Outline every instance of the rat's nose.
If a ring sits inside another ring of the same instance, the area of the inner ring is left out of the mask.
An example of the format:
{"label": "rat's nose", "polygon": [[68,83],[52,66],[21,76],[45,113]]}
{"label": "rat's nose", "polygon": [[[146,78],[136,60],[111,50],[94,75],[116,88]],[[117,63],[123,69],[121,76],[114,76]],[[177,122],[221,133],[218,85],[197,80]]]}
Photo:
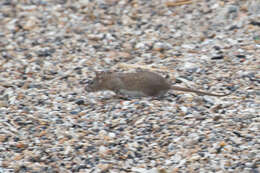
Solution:
{"label": "rat's nose", "polygon": [[86,86],[85,89],[87,92],[90,92],[90,87],[88,86]]}
{"label": "rat's nose", "polygon": [[92,86],[93,82],[92,80],[88,80],[88,82],[87,80],[85,84],[86,84],[85,90],[89,92],[93,91],[93,90]]}

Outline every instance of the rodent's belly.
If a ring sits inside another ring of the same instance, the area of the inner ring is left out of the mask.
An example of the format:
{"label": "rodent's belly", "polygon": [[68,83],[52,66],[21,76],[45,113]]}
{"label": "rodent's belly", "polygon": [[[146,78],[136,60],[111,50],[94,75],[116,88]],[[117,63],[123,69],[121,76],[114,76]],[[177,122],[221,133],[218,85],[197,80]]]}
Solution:
{"label": "rodent's belly", "polygon": [[142,91],[131,90],[121,89],[119,90],[120,94],[126,95],[130,97],[144,97],[151,96],[155,96],[159,97],[164,95],[167,91],[168,90],[163,90],[158,92],[158,93],[149,94]]}
{"label": "rodent's belly", "polygon": [[124,95],[126,95],[132,97],[143,97],[148,96],[146,94],[141,91],[134,91],[122,89],[121,88],[119,92]]}

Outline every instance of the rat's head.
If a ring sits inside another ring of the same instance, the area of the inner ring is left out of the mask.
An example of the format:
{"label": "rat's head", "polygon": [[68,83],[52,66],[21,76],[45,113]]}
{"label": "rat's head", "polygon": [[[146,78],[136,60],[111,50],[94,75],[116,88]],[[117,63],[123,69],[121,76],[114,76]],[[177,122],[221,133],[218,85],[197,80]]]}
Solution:
{"label": "rat's head", "polygon": [[103,90],[106,90],[107,89],[106,84],[109,79],[112,72],[95,72],[96,76],[92,81],[88,82],[87,86],[85,87],[86,91],[91,92]]}

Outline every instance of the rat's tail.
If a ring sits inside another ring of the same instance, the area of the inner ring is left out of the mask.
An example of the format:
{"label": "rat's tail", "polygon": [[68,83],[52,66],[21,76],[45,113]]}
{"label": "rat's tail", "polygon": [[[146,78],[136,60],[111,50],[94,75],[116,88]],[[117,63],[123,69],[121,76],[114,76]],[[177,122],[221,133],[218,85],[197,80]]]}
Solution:
{"label": "rat's tail", "polygon": [[172,89],[175,90],[188,92],[192,92],[197,94],[200,95],[205,95],[214,96],[221,97],[226,96],[231,94],[231,93],[220,95],[222,94],[216,94],[200,91],[199,91],[187,88],[180,87],[176,86],[172,86]]}

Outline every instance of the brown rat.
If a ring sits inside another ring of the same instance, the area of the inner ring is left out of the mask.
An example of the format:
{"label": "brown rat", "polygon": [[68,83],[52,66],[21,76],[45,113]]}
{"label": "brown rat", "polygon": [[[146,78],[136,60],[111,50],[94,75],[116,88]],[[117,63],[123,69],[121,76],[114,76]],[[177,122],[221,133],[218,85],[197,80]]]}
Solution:
{"label": "brown rat", "polygon": [[199,91],[187,88],[177,87],[179,86],[173,86],[164,78],[158,74],[153,72],[147,71],[137,71],[139,72],[129,73],[107,72],[96,72],[96,76],[90,84],[86,86],[86,90],[90,92],[105,90],[110,90],[118,94],[126,95],[132,97],[158,96],[163,96],[167,91],[171,89],[176,90],[196,93],[200,95],[204,95],[215,96],[220,97],[230,95],[228,94],[224,94],[222,95],[209,93],[207,92]]}

